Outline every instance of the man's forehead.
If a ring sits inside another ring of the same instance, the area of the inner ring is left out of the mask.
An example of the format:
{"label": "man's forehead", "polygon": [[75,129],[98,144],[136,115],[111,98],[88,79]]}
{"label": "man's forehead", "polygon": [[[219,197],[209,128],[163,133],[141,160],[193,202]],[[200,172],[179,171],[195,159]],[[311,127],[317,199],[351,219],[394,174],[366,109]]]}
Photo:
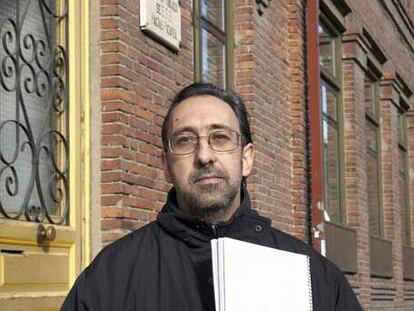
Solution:
{"label": "man's forehead", "polygon": [[233,109],[225,102],[217,97],[206,95],[208,96],[200,96],[188,98],[179,104],[173,111],[170,122],[171,130],[175,131],[184,128],[192,128],[194,129],[226,127],[237,130],[238,128],[238,121]]}

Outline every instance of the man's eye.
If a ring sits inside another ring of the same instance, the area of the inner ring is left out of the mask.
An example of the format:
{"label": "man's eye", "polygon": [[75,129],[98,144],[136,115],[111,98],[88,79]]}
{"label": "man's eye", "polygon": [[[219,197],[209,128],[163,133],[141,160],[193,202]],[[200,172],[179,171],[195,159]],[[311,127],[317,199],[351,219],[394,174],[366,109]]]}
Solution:
{"label": "man's eye", "polygon": [[215,133],[211,134],[211,139],[214,141],[227,141],[231,140],[231,139],[230,135],[229,135],[225,133]]}
{"label": "man's eye", "polygon": [[175,143],[180,145],[187,144],[191,144],[195,142],[196,140],[196,138],[192,136],[180,136],[175,138]]}

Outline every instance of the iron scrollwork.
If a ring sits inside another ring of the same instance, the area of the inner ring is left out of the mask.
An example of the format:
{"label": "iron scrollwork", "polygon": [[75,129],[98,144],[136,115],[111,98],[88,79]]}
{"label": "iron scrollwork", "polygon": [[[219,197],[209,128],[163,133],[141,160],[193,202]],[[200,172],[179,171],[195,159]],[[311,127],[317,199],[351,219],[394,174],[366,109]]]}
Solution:
{"label": "iron scrollwork", "polygon": [[68,15],[68,0],[0,0],[0,180],[0,215],[4,218],[37,222],[47,221],[53,224],[66,224],[69,211],[69,176],[68,83],[67,29]]}

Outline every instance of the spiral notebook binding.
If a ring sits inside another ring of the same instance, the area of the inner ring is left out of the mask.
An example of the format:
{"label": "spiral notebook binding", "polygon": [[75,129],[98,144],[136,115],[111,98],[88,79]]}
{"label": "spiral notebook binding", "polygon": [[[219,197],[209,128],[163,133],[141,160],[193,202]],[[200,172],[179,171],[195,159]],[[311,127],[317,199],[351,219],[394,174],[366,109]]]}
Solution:
{"label": "spiral notebook binding", "polygon": [[311,257],[307,256],[307,260],[308,274],[308,281],[309,299],[309,310],[312,311],[313,311],[313,303],[312,288],[311,275],[310,262],[310,258]]}

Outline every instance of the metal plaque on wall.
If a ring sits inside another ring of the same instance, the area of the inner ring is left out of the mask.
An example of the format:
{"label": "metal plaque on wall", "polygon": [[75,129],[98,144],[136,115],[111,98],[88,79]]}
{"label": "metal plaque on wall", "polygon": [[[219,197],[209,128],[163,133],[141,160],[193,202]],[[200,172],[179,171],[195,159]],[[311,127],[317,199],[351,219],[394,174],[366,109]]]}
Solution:
{"label": "metal plaque on wall", "polygon": [[181,39],[181,10],[179,0],[140,0],[140,28],[146,33],[175,51],[179,51],[179,46]]}

